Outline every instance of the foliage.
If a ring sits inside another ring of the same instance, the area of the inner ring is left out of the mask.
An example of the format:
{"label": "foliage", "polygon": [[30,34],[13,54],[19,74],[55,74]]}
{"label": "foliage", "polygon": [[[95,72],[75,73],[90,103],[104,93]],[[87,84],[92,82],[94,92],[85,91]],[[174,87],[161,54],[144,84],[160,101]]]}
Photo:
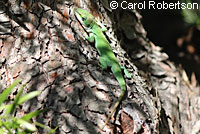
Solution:
{"label": "foliage", "polygon": [[37,130],[36,126],[39,126],[46,129],[49,129],[49,133],[54,133],[57,128],[53,130],[39,123],[32,123],[31,120],[34,117],[40,114],[44,110],[37,110],[33,112],[27,114],[22,117],[15,117],[15,112],[19,105],[27,101],[40,94],[40,91],[34,91],[29,93],[25,95],[22,95],[25,86],[24,84],[18,92],[13,102],[8,104],[5,104],[6,99],[7,101],[8,96],[13,89],[19,84],[20,80],[16,80],[7,88],[0,94],[0,113],[1,111],[0,118],[0,134],[13,134],[15,133],[20,134],[24,134],[36,132]]}
{"label": "foliage", "polygon": [[[200,9],[189,9],[185,8],[187,9],[182,9],[182,15],[184,16],[184,20],[188,23],[192,25],[200,25]],[[193,0],[182,0],[182,2],[187,3],[193,3]],[[199,2],[198,4],[200,4]]]}

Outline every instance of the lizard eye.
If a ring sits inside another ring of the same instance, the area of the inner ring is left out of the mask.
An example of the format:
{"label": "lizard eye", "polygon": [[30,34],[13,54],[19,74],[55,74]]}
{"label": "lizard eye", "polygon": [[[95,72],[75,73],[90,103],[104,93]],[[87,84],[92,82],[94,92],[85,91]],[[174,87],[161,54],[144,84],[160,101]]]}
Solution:
{"label": "lizard eye", "polygon": [[85,21],[87,19],[84,17],[83,16],[82,21]]}

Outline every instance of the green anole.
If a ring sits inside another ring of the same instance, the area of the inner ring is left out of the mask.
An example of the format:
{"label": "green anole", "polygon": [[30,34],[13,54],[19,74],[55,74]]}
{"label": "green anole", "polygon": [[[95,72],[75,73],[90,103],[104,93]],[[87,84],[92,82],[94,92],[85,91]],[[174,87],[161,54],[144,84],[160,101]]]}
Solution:
{"label": "green anole", "polygon": [[126,90],[126,86],[125,81],[123,76],[122,71],[123,70],[125,74],[128,78],[131,78],[131,75],[129,73],[126,69],[126,68],[120,65],[111,48],[110,45],[103,32],[107,30],[105,26],[98,21],[96,21],[94,17],[87,11],[80,8],[74,8],[75,15],[76,17],[83,26],[85,30],[89,33],[89,37],[85,32],[84,35],[85,37],[89,42],[94,43],[95,41],[95,46],[100,56],[99,60],[103,69],[108,69],[106,68],[110,67],[113,73],[120,85],[122,91],[110,114],[105,122],[104,127],[103,125],[102,130],[106,125],[110,119],[113,114],[116,110],[122,100],[122,99],[125,94]]}

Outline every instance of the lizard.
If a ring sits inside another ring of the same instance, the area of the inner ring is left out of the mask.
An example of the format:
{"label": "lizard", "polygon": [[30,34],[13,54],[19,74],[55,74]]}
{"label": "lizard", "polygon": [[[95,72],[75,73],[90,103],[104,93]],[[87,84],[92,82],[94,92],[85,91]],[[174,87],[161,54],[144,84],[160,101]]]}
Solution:
{"label": "lizard", "polygon": [[[130,74],[125,67],[120,65],[116,57],[113,52],[111,47],[103,32],[104,32],[108,29],[99,21],[96,21],[93,15],[91,14],[87,11],[83,9],[74,7],[74,11],[75,15],[78,20],[86,31],[84,34],[85,38],[91,43],[95,43],[95,47],[97,50],[100,56],[99,61],[103,70],[108,69],[106,68],[110,67],[112,72],[119,83],[119,84],[121,88],[121,93],[110,114],[105,122],[105,123],[101,129],[102,131],[107,124],[121,102],[125,94],[126,90],[126,85],[125,80],[123,76],[122,71],[123,70],[125,74],[128,78],[132,78]],[[88,36],[86,32],[90,33],[89,34],[89,36]]]}

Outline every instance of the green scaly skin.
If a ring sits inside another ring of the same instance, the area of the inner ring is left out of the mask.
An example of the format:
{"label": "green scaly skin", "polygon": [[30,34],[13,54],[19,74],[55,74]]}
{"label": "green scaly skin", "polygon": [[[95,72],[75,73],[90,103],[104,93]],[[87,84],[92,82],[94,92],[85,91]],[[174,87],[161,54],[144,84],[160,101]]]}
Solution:
{"label": "green scaly skin", "polygon": [[126,91],[126,86],[125,81],[123,76],[122,71],[123,70],[125,74],[129,79],[131,76],[124,66],[120,66],[120,65],[112,50],[108,41],[104,35],[103,32],[107,30],[106,29],[104,25],[99,22],[96,22],[94,17],[87,11],[79,8],[74,8],[74,10],[76,17],[83,26],[85,30],[89,33],[89,37],[86,33],[84,35],[87,40],[92,43],[96,42],[95,43],[95,46],[100,56],[99,60],[103,69],[108,69],[106,68],[110,67],[113,73],[120,85],[122,91],[118,99],[106,121],[103,127],[101,128],[103,129],[109,121],[111,117],[116,110],[122,100],[123,97]]}

